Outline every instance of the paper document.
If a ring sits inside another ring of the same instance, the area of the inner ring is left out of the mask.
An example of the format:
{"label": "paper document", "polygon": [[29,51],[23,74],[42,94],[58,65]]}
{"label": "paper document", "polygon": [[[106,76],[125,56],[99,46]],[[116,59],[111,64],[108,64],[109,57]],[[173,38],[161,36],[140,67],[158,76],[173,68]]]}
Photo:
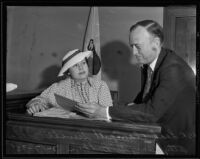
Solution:
{"label": "paper document", "polygon": [[72,114],[76,114],[75,113],[67,111],[63,111],[63,109],[61,108],[52,107],[52,108],[44,110],[45,111],[35,113],[33,114],[34,116],[45,117],[53,117],[66,118],[70,118],[71,113]]}
{"label": "paper document", "polygon": [[64,109],[68,111],[74,111],[74,106],[78,103],[68,98],[61,96],[57,94],[53,94],[55,95],[56,102]]}
{"label": "paper document", "polygon": [[[85,114],[80,111],[81,110],[76,109],[75,104],[76,106],[77,102],[70,99],[54,93],[56,101],[63,109],[69,112],[72,112],[68,114],[69,118],[74,119],[81,119],[96,120],[104,120],[109,121],[109,120],[102,118],[88,118]],[[67,118],[65,113],[64,115],[62,114],[63,117],[66,117]],[[61,116],[58,112],[57,114],[59,114],[58,116]],[[49,113],[48,114],[49,116]]]}
{"label": "paper document", "polygon": [[78,119],[93,120],[102,120],[107,121],[109,120],[101,119],[96,119],[90,118],[80,115],[79,115],[74,112],[70,112],[65,110],[65,111],[61,108],[52,107],[52,108],[44,110],[45,111],[34,113],[33,116],[42,117],[54,117],[58,118],[73,119]]}

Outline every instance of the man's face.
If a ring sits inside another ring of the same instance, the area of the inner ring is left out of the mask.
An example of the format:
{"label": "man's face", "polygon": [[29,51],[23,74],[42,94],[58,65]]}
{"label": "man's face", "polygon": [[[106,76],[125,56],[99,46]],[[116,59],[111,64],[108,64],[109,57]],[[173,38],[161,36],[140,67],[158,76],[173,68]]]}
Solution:
{"label": "man's face", "polygon": [[150,64],[155,59],[157,55],[155,41],[154,43],[154,38],[144,27],[138,26],[135,30],[131,31],[129,37],[129,42],[133,52],[133,54],[136,58],[139,64]]}
{"label": "man's face", "polygon": [[69,73],[70,71],[71,76],[73,79],[81,82],[87,79],[89,72],[87,63],[85,59],[80,62],[76,64],[69,68]]}

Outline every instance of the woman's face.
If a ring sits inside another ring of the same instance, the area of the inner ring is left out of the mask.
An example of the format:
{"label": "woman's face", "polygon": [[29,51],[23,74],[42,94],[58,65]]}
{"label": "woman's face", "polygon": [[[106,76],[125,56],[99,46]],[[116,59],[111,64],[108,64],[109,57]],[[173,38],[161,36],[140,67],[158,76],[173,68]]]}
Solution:
{"label": "woman's face", "polygon": [[72,78],[76,81],[82,82],[83,81],[87,79],[89,72],[88,65],[85,59],[83,60],[69,68],[69,72]]}

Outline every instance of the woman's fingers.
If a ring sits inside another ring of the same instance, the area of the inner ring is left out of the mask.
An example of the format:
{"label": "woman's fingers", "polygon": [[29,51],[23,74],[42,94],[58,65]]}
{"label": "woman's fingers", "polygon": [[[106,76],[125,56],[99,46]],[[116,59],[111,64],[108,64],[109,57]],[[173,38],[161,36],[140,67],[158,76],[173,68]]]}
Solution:
{"label": "woman's fingers", "polygon": [[43,111],[48,108],[47,107],[45,104],[41,104],[43,105],[40,105],[40,110]]}
{"label": "woman's fingers", "polygon": [[27,109],[27,113],[31,115],[33,114],[30,109]]}
{"label": "woman's fingers", "polygon": [[36,101],[28,103],[28,106],[27,113],[31,115],[40,111],[43,111],[48,108],[46,104],[45,103],[37,102],[39,101]]}
{"label": "woman's fingers", "polygon": [[44,111],[45,109],[46,108],[42,107],[38,110],[40,111]]}
{"label": "woman's fingers", "polygon": [[33,107],[31,107],[26,111],[30,114],[34,114],[35,113]]}
{"label": "woman's fingers", "polygon": [[26,105],[27,108],[28,106],[28,108],[32,106],[33,105],[33,101],[29,101]]}
{"label": "woman's fingers", "polygon": [[86,104],[78,103],[79,104],[75,105],[75,110],[84,114],[89,117],[92,117],[95,110],[94,111],[94,107],[92,107],[90,103],[84,103]]}
{"label": "woman's fingers", "polygon": [[33,114],[37,112],[39,112],[39,104],[38,106],[35,102],[34,104],[32,104],[28,110],[29,113]]}
{"label": "woman's fingers", "polygon": [[34,104],[34,107],[33,105],[32,109],[34,113],[39,112],[39,110],[38,105]]}

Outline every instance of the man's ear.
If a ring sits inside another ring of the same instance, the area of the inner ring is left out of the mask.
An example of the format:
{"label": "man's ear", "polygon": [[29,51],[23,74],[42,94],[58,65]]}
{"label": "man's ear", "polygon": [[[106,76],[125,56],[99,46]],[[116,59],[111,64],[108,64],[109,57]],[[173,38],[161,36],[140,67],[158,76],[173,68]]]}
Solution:
{"label": "man's ear", "polygon": [[154,45],[157,47],[161,46],[160,45],[160,39],[158,37],[154,37],[153,42],[154,40]]}
{"label": "man's ear", "polygon": [[152,51],[153,49],[156,53],[157,51],[160,46],[160,39],[158,37],[154,37],[152,41]]}

